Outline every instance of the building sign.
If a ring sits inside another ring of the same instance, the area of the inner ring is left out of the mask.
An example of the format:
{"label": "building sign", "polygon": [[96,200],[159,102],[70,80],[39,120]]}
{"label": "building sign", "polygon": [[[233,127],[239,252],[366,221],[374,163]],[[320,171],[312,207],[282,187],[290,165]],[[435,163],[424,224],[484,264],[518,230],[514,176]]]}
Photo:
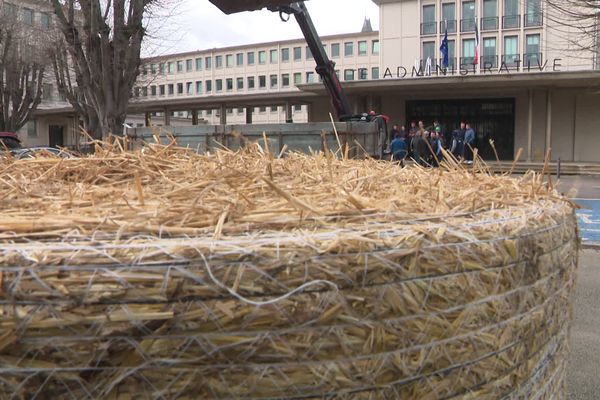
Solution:
{"label": "building sign", "polygon": [[508,74],[519,72],[561,72],[561,59],[557,58],[552,60],[546,60],[542,63],[539,59],[535,60],[522,60],[516,59],[508,63],[503,61],[499,66],[495,66],[490,62],[483,62],[481,66],[477,64],[464,64],[459,67],[453,65],[446,67],[439,65],[432,65],[431,59],[423,60],[416,60],[415,65],[411,67],[400,66],[394,67],[387,67],[382,75],[384,79],[395,78],[412,78],[436,76],[456,76],[479,75]]}

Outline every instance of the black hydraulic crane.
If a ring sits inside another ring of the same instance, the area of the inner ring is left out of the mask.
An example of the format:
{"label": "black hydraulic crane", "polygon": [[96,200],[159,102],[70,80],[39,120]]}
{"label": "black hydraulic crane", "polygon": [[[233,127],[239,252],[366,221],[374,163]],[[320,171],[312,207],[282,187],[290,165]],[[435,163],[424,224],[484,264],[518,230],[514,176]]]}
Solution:
{"label": "black hydraulic crane", "polygon": [[383,142],[387,141],[387,117],[373,112],[358,114],[353,113],[335,70],[335,63],[329,59],[304,2],[300,1],[293,2],[284,0],[208,0],[227,14],[245,11],[252,11],[266,8],[271,11],[279,12],[282,20],[287,21],[284,15],[293,15],[300,27],[316,63],[316,71],[319,75],[330,96],[333,107],[339,121],[354,121],[377,122],[383,137]]}

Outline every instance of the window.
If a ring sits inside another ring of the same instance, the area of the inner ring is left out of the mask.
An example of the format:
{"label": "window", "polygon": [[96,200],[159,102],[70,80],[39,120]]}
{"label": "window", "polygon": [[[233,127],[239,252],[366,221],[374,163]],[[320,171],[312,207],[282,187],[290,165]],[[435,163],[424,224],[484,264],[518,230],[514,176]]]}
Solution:
{"label": "window", "polygon": [[237,108],[237,113],[239,114],[243,114],[245,110],[244,108]]}
{"label": "window", "polygon": [[270,109],[271,113],[276,113],[278,111],[278,107],[276,106],[271,106]]}
{"label": "window", "polygon": [[282,74],[281,81],[282,88],[283,87],[289,87],[290,85],[290,75],[288,74]]}
{"label": "window", "polygon": [[467,67],[472,65],[474,59],[475,53],[475,39],[464,39],[462,42],[463,46],[462,50],[461,67]]}
{"label": "window", "polygon": [[170,74],[174,74],[175,72],[175,63],[173,62],[168,62],[168,73]]}
{"label": "window", "polygon": [[526,0],[525,17],[525,27],[538,26],[542,26],[542,17],[540,0]]}
{"label": "window", "polygon": [[223,56],[221,55],[219,55],[215,57],[215,67],[218,68],[222,68],[223,66]]}
{"label": "window", "polygon": [[258,56],[259,54],[259,64],[266,64],[267,58],[266,51],[259,51]]}
{"label": "window", "polygon": [[527,35],[526,38],[525,59],[529,65],[541,65],[541,56],[539,44],[540,38],[540,34],[536,34],[532,35]]}
{"label": "window", "polygon": [[255,63],[255,53],[253,52],[248,52],[247,55],[247,61],[248,65],[254,65]]}
{"label": "window", "polygon": [[306,83],[314,83],[314,72],[307,72],[306,75]]}
{"label": "window", "polygon": [[481,30],[494,30],[498,29],[497,4],[497,0],[483,0],[483,17],[481,21]]}
{"label": "window", "polygon": [[233,89],[233,78],[227,78],[226,81],[226,90],[228,91],[232,91]]}
{"label": "window", "polygon": [[192,72],[193,70],[193,61],[192,59],[188,59],[187,61],[186,59],[186,71],[188,72]]}
{"label": "window", "polygon": [[340,44],[338,43],[332,43],[331,46],[331,57],[334,58],[339,58],[340,54]]}
{"label": "window", "polygon": [[233,114],[233,109],[231,108],[227,108],[226,111],[227,114]]}
{"label": "window", "polygon": [[170,84],[166,87],[168,87],[168,95],[174,95],[174,85],[172,84]]}
{"label": "window", "polygon": [[294,61],[298,61],[302,59],[302,48],[300,47],[294,47],[293,50]]}
{"label": "window", "polygon": [[45,84],[47,83],[43,84],[43,100],[51,101],[53,98],[53,85],[51,84]]}
{"label": "window", "polygon": [[28,8],[23,8],[23,22],[28,25],[33,25],[33,10]]}
{"label": "window", "polygon": [[475,1],[464,1],[462,4],[461,32],[466,32],[475,31],[476,22],[475,17]]}
{"label": "window", "polygon": [[177,61],[177,72],[180,73],[184,71],[184,62],[182,61]]}
{"label": "window", "polygon": [[260,107],[259,108],[259,112],[261,113],[265,113],[267,108],[266,106],[262,106]]}
{"label": "window", "polygon": [[294,73],[294,85],[300,85],[302,82],[302,74],[300,73]]}
{"label": "window", "polygon": [[371,72],[372,76],[372,79],[379,79],[379,67],[373,67]]}
{"label": "window", "polygon": [[193,94],[193,82],[187,82],[186,85],[186,93],[189,95]]}
{"label": "window", "polygon": [[151,96],[156,96],[157,94],[157,87],[154,85],[153,84],[150,88],[150,92]]}
{"label": "window", "polygon": [[504,36],[504,41],[503,60],[506,65],[511,66],[515,66],[520,58],[519,51],[518,40],[518,36]]}
{"label": "window", "polygon": [[183,83],[178,83],[177,86],[177,94],[183,94],[184,90],[184,86]]}
{"label": "window", "polygon": [[196,67],[196,71],[198,71],[202,70],[203,66],[203,59],[201,58],[196,58],[195,61]]}
{"label": "window", "polygon": [[247,79],[248,85],[248,89],[254,89],[255,87],[255,78],[253,77],[248,77]]}
{"label": "window", "polygon": [[270,63],[273,64],[277,63],[278,61],[278,51],[276,50],[270,50]]}
{"label": "window", "polygon": [[456,55],[455,50],[455,40],[449,40],[448,43],[448,59],[449,57],[448,67],[453,68],[455,67],[455,59]]}
{"label": "window", "polygon": [[210,70],[212,67],[212,58],[210,57],[205,57],[205,68],[206,70]]}
{"label": "window", "polygon": [[41,27],[45,29],[49,29],[50,27],[50,17],[48,13],[42,12],[40,14],[40,21]]}
{"label": "window", "polygon": [[237,90],[243,90],[244,88],[244,78],[239,77],[239,78],[236,79],[236,86]]}
{"label": "window", "polygon": [[309,60],[313,59],[313,55],[312,52],[308,46],[307,45],[305,50],[306,54],[306,59]]}
{"label": "window", "polygon": [[353,42],[347,42],[345,43],[344,44],[344,54],[346,57],[351,56],[353,56],[353,52],[354,44]]}
{"label": "window", "polygon": [[358,79],[361,80],[367,80],[368,78],[368,69],[366,68],[359,68],[358,71]]}
{"label": "window", "polygon": [[159,93],[162,97],[163,96],[166,94],[165,89],[165,85],[160,85],[159,88]]}
{"label": "window", "polygon": [[270,87],[273,88],[277,88],[278,84],[278,76],[276,75],[270,75]]}
{"label": "window", "polygon": [[363,56],[368,54],[368,50],[367,41],[359,41],[358,44],[358,54],[359,56]]}
{"label": "window", "polygon": [[239,66],[243,66],[244,62],[244,54],[242,53],[237,53],[236,56],[236,65]]}
{"label": "window", "polygon": [[196,92],[197,94],[201,94],[203,90],[202,89],[202,81],[196,81]]}
{"label": "window", "polygon": [[296,114],[297,113],[302,111],[302,105],[295,105],[293,106],[293,110]]}
{"label": "window", "polygon": [[519,28],[520,26],[519,4],[519,0],[504,0],[504,6],[503,27],[504,29],[513,28]]}
{"label": "window", "polygon": [[281,61],[284,62],[288,62],[290,58],[290,52],[289,48],[285,48],[281,49]]}
{"label": "window", "polygon": [[437,29],[436,18],[436,13],[435,4],[430,4],[428,5],[423,5],[422,19],[421,30],[421,34],[425,35],[434,34],[437,32],[436,27]]}
{"label": "window", "polygon": [[150,71],[152,75],[156,74],[157,69],[156,68],[156,64],[151,64],[150,67]]}
{"label": "window", "polygon": [[372,43],[372,54],[374,55],[378,55],[380,52],[380,44],[379,40],[373,40]]}
{"label": "window", "polygon": [[422,60],[424,61],[423,65],[424,67],[426,59],[430,59],[432,60],[432,64],[434,67],[435,63],[436,53],[436,49],[435,42],[431,41],[432,42],[423,42],[422,47]]}
{"label": "window", "polygon": [[266,77],[265,75],[261,75],[260,77],[259,75],[259,88],[264,89],[262,88],[266,88]]}
{"label": "window", "polygon": [[234,65],[234,58],[233,54],[230,54],[226,55],[226,67],[229,68],[233,67]]}
{"label": "window", "polygon": [[15,19],[17,15],[17,9],[15,5],[10,3],[6,3],[6,1],[3,5],[4,16],[8,17],[12,19]]}
{"label": "window", "polygon": [[[146,86],[142,87],[142,95],[143,97],[147,97],[148,95],[148,88],[149,87]],[[63,101],[65,100],[61,98],[63,97],[59,91],[59,96]]]}
{"label": "window", "polygon": [[36,137],[38,136],[37,129],[37,121],[35,120],[31,120],[27,122],[27,137],[32,138]]}
{"label": "window", "polygon": [[442,19],[441,23],[444,25],[440,28],[440,32],[444,33],[447,25],[448,32],[452,33],[456,32],[456,7],[455,3],[443,3],[442,6]]}
{"label": "window", "polygon": [[483,38],[483,48],[482,65],[485,69],[485,67],[497,67],[496,46],[496,37],[492,38]]}
{"label": "window", "polygon": [[344,70],[344,80],[347,81],[351,81],[355,79],[355,71],[352,69],[348,69]]}
{"label": "window", "polygon": [[217,79],[216,81],[215,79],[216,91],[218,92],[223,90],[223,80],[221,79]]}

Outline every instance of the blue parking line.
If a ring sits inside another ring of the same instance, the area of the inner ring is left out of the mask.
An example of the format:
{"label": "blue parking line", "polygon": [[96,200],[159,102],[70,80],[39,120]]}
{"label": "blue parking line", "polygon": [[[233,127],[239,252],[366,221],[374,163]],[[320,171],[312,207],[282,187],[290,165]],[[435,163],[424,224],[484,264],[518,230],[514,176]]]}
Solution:
{"label": "blue parking line", "polygon": [[595,242],[600,243],[600,199],[573,199],[576,203],[585,208],[577,210],[577,215],[583,242]]}

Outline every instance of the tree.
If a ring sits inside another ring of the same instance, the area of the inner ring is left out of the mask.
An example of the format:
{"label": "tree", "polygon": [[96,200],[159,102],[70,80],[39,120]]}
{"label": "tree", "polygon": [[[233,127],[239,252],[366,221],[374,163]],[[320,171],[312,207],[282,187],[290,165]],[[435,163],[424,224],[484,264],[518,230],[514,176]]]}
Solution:
{"label": "tree", "polygon": [[106,133],[121,134],[132,90],[139,73],[141,46],[146,32],[144,26],[144,15],[153,5],[157,4],[158,0],[51,0],[64,41],[66,51],[57,51],[54,58],[57,82],[62,91],[78,113],[83,117],[86,128],[94,138],[101,139]]}
{"label": "tree", "polygon": [[51,33],[31,26],[26,26],[21,22],[16,22],[9,12],[0,19],[0,131],[7,131],[16,132],[25,124],[41,102],[43,93],[43,86],[46,69],[48,65],[48,48],[51,41]]}

